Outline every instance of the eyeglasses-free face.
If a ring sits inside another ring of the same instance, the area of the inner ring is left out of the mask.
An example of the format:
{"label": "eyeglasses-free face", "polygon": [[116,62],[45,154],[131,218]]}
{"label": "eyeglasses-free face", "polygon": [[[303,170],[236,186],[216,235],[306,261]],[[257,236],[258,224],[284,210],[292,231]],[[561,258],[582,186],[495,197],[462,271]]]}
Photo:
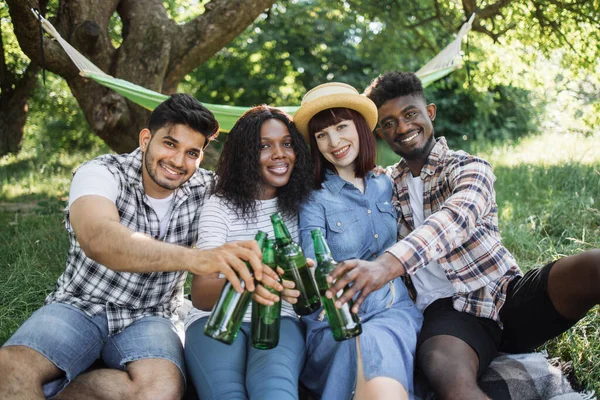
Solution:
{"label": "eyeglasses-free face", "polygon": [[408,95],[395,98],[387,101],[378,110],[379,127],[375,130],[381,138],[385,140],[394,152],[408,160],[416,159],[422,157],[426,157],[434,143],[434,132],[433,123],[436,113],[436,108],[435,104],[426,104],[425,100],[419,96]]}

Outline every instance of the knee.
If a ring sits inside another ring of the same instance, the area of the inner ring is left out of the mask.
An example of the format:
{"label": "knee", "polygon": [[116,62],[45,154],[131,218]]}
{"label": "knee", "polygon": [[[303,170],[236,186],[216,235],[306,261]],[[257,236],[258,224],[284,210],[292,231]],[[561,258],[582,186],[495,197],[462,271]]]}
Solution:
{"label": "knee", "polygon": [[164,400],[178,400],[182,399],[184,392],[183,383],[178,380],[171,382],[163,381],[149,384],[149,383],[134,383],[132,386],[131,396],[128,397],[133,400],[157,399]]}
{"label": "knee", "polygon": [[4,377],[0,382],[10,379],[13,374],[13,366],[12,366],[14,358],[11,357],[9,348],[0,348],[0,376]]}
{"label": "knee", "polygon": [[600,285],[600,249],[593,249],[582,254],[581,262],[585,267],[584,271],[582,278],[591,285],[592,290],[597,293],[597,289]]}
{"label": "knee", "polygon": [[0,375],[2,378],[0,381],[4,381],[14,379],[18,376],[21,377],[28,377],[35,376],[33,367],[28,360],[30,360],[29,354],[33,352],[32,350],[19,346],[10,346],[8,347],[0,348]]}
{"label": "knee", "polygon": [[437,374],[441,371],[451,371],[451,364],[456,361],[451,358],[448,353],[441,349],[437,349],[428,349],[425,351],[418,351],[417,355],[417,359],[418,367],[422,370],[428,374],[430,373]]}
{"label": "knee", "polygon": [[[36,370],[32,364],[21,358],[23,351],[17,346],[9,346],[11,347],[0,348],[0,398],[16,398],[20,396],[34,398],[34,393],[41,395],[41,389],[44,378],[43,371]],[[9,397],[8,393],[12,393]]]}
{"label": "knee", "polygon": [[448,395],[455,395],[465,393],[470,393],[477,388],[477,379],[478,365],[475,360],[470,360],[463,354],[456,354],[440,348],[436,348],[417,352],[417,367],[423,371],[437,393],[443,398],[453,398]]}
{"label": "knee", "polygon": [[591,260],[591,263],[595,272],[595,278],[599,280],[600,280],[600,249],[594,249],[590,251],[589,252]]}

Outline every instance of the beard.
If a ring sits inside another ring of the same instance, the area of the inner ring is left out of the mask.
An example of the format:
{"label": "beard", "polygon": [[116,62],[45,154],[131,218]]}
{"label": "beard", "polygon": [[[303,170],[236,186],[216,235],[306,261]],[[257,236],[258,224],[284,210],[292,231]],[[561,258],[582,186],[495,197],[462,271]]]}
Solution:
{"label": "beard", "polygon": [[[159,186],[165,189],[170,190],[175,190],[185,182],[173,182],[166,180],[161,180],[158,176],[157,170],[158,164],[155,159],[152,153],[151,146],[152,138],[148,144],[147,150],[144,154],[143,159],[143,163],[146,170],[150,178]],[[184,172],[185,177],[186,172]]]}
{"label": "beard", "polygon": [[433,130],[431,135],[423,145],[423,146],[415,148],[409,151],[403,151],[399,149],[395,149],[394,152],[398,155],[409,161],[421,159],[427,156],[431,150],[435,143],[435,138]]}

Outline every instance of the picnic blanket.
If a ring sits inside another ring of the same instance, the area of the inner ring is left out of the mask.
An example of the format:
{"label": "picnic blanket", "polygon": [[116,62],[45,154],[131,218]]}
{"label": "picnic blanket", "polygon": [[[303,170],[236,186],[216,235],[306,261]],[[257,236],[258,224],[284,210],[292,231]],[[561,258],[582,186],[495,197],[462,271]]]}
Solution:
{"label": "picnic blanket", "polygon": [[[580,393],[576,392],[560,369],[551,365],[543,353],[527,353],[525,354],[507,354],[501,355],[494,359],[480,381],[480,387],[491,399],[498,400],[596,400],[594,393]],[[415,382],[417,399],[426,400],[434,400],[436,397],[422,381]]]}

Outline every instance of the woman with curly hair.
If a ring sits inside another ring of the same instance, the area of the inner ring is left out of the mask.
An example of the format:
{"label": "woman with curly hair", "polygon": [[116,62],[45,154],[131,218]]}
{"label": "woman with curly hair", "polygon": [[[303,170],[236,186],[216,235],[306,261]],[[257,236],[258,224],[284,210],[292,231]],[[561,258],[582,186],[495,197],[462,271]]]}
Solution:
{"label": "woman with curly hair", "polygon": [[[203,207],[199,225],[200,229],[197,247],[201,249],[212,248],[231,241],[252,239],[259,229],[274,237],[270,217],[273,213],[281,212],[294,240],[298,241],[298,212],[300,205],[312,189],[312,171],[310,155],[306,145],[287,114],[275,108],[262,105],[248,110],[236,123],[227,136],[217,167],[218,180],[212,194]],[[224,278],[216,276],[194,276],[192,283],[192,300],[194,307],[186,321],[186,337],[185,356],[188,372],[201,399],[297,399],[299,374],[304,363],[305,354],[304,330],[290,303],[299,295],[291,282],[283,281],[281,331],[279,345],[269,350],[257,350],[251,346],[250,320],[251,310],[247,312],[239,334],[231,345],[226,345],[204,335],[203,330],[211,310],[225,282]],[[258,284],[255,293],[267,301],[279,301],[279,297],[269,293]]]}

